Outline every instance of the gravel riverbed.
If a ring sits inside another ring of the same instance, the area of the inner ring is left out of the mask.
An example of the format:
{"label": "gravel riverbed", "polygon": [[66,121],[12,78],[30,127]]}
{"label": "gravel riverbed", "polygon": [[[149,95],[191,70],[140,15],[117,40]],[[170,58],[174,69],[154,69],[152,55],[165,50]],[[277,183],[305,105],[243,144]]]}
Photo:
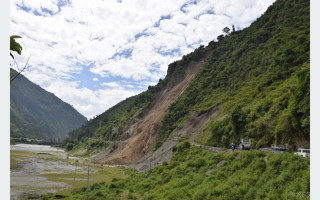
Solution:
{"label": "gravel riverbed", "polygon": [[[16,159],[19,161],[15,163],[21,167],[14,168],[10,170],[10,195],[11,199],[16,200],[25,198],[29,195],[39,195],[47,193],[53,193],[59,190],[66,189],[72,186],[62,182],[58,182],[50,181],[45,177],[40,175],[51,173],[64,174],[70,174],[74,173],[75,167],[72,162],[67,162],[63,161],[67,156],[66,152],[60,149],[57,149],[47,145],[40,145],[20,144],[15,145],[11,145],[10,148],[11,153],[26,155],[26,157],[20,156]],[[77,168],[77,174],[78,170],[85,172],[85,168]]]}

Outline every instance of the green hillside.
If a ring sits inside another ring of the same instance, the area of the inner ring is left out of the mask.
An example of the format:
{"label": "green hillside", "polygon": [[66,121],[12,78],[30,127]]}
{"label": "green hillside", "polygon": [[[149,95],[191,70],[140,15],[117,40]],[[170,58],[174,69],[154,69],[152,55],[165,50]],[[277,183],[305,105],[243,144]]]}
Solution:
{"label": "green hillside", "polygon": [[[258,199],[281,199],[300,200],[310,199],[310,160],[289,153],[283,154],[279,154],[265,153],[257,151],[247,151],[243,152],[237,151],[231,154],[221,153],[213,153],[208,150],[204,150],[198,147],[192,146],[187,142],[183,142],[177,146],[172,161],[169,163],[165,162],[149,171],[140,173],[127,169],[126,172],[130,176],[125,179],[119,179],[115,178],[110,181],[103,182],[90,185],[88,195],[89,199],[179,199],[209,200],[214,199],[221,200]],[[86,195],[86,187],[81,187],[73,190],[71,199],[83,199]],[[49,200],[50,195],[46,196]]]}
{"label": "green hillside", "polygon": [[159,140],[157,147],[177,128],[186,120],[191,111],[195,111],[200,115],[207,112],[218,105],[222,105],[222,110],[219,115],[211,120],[196,139],[198,143],[217,146],[230,146],[231,142],[236,142],[243,138],[250,138],[256,148],[269,146],[274,143],[281,144],[288,144],[294,148],[297,141],[302,140],[309,141],[310,123],[310,14],[310,2],[302,0],[289,1],[285,0],[278,0],[259,18],[244,30],[232,32],[227,36],[220,35],[217,41],[211,41],[207,47],[201,46],[193,52],[185,56],[180,60],[169,65],[167,75],[164,80],[160,80],[157,85],[138,95],[127,99],[89,122],[77,130],[70,133],[69,141],[76,143],[92,137],[102,141],[124,139],[128,138],[123,133],[131,123],[140,118],[151,108],[152,102],[156,100],[159,92],[165,88],[171,88],[184,79],[187,65],[193,61],[197,61],[204,58],[206,54],[210,53],[200,71],[183,94],[169,107],[159,129]]}
{"label": "green hillside", "polygon": [[[309,139],[310,95],[310,80],[309,76],[310,68],[310,14],[309,1],[293,1],[279,0],[274,5],[270,6],[263,16],[258,19],[248,28],[233,33],[226,37],[220,37],[219,42],[212,42],[205,48],[213,50],[208,60],[186,91],[175,103],[170,106],[169,111],[164,118],[162,125],[162,135],[168,135],[184,121],[190,112],[194,110],[201,114],[218,105],[223,104],[223,111],[217,118],[212,120],[206,127],[203,134],[197,138],[197,142],[218,146],[228,146],[244,137],[251,138],[257,147],[268,146],[272,143],[284,144],[289,143],[293,144],[295,139],[300,138]],[[221,116],[225,118],[217,120]]]}
{"label": "green hillside", "polygon": [[66,138],[68,133],[74,129],[77,128],[87,121],[85,117],[78,112],[70,105],[61,100],[53,94],[46,91],[39,86],[30,81],[22,75],[14,80],[10,88],[10,134],[11,138],[47,139],[52,139],[54,140]]}

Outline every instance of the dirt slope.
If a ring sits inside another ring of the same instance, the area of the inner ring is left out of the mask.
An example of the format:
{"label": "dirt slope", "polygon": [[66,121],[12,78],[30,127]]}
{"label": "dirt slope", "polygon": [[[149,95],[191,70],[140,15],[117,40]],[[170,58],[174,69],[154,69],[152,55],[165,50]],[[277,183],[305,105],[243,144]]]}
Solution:
{"label": "dirt slope", "polygon": [[210,110],[210,111],[199,116],[198,117],[196,112],[191,112],[188,118],[185,123],[184,123],[172,133],[171,137],[163,143],[161,147],[154,152],[150,152],[147,154],[136,163],[128,166],[136,169],[140,171],[147,170],[165,161],[170,162],[172,155],[172,147],[177,145],[182,137],[185,138],[189,138],[189,141],[193,143],[193,139],[195,138],[197,134],[201,133],[201,130],[204,128],[205,124],[209,122],[210,118],[215,116],[220,113],[222,105],[218,105]]}
{"label": "dirt slope", "polygon": [[[196,62],[193,61],[187,66],[185,78],[179,83],[172,88],[166,87],[161,90],[156,97],[152,103],[148,113],[140,120],[128,127],[128,134],[132,137],[118,144],[117,149],[110,153],[110,150],[106,149],[106,150],[94,156],[91,160],[94,162],[104,164],[131,164],[136,162],[150,151],[158,136],[158,130],[160,127],[161,120],[162,120],[166,111],[171,104],[177,100],[177,99],[186,89],[195,76],[199,71],[205,60],[203,59]],[[169,80],[169,82],[174,82],[174,80]],[[171,79],[175,79],[172,76]]]}
{"label": "dirt slope", "polygon": [[147,115],[141,121],[137,122],[137,128],[135,128],[136,134],[132,137],[127,140],[125,145],[120,146],[111,154],[99,162],[114,164],[112,163],[123,164],[129,164],[133,163],[137,161],[147,153],[155,142],[158,136],[157,132],[166,110],[185,90],[188,86],[192,80],[199,71],[204,61],[202,60],[198,62],[191,62],[188,67],[185,79],[178,84],[170,90],[164,89],[156,100],[153,107],[152,107]]}

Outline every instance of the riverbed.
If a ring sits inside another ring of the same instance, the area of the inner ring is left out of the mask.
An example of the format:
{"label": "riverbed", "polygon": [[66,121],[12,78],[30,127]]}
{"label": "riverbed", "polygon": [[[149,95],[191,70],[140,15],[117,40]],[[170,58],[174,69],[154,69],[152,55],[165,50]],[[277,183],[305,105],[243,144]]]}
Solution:
{"label": "riverbed", "polygon": [[[11,158],[11,162],[14,162],[14,167],[11,167],[10,172],[10,195],[11,199],[21,199],[30,196],[38,196],[47,193],[52,193],[72,187],[72,185],[62,182],[51,181],[44,175],[49,174],[73,174],[75,170],[76,157],[69,158],[65,151],[46,145],[17,144],[17,145],[10,145]],[[85,167],[78,167],[77,173],[85,173]]]}

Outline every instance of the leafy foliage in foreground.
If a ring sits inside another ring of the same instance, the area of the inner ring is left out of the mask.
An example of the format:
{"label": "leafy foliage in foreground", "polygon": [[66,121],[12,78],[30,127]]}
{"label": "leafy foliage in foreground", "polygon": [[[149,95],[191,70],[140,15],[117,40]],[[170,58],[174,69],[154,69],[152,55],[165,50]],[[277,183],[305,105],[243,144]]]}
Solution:
{"label": "leafy foliage in foreground", "polygon": [[[20,44],[18,42],[17,43],[15,39],[17,38],[21,38],[21,37],[17,35],[14,35],[10,36],[10,51],[13,51],[17,52],[20,56],[21,54],[22,48]],[[10,52],[10,56],[14,59],[14,57],[12,53]]]}
{"label": "leafy foliage in foreground", "polygon": [[[110,183],[102,182],[91,185],[89,189],[89,199],[119,199],[123,198],[134,199],[197,199],[201,200],[208,199],[236,199],[309,199],[310,185],[310,166],[309,159],[305,159],[291,153],[281,154],[264,153],[257,151],[249,151],[241,152],[237,151],[231,154],[221,153],[216,153],[193,146],[186,142],[182,142],[176,148],[172,161],[169,163],[165,162],[150,171],[146,173],[139,173],[128,169],[127,172],[131,176],[126,179],[113,179]],[[86,195],[86,187],[74,189],[71,199],[84,199]],[[223,160],[223,164],[218,167],[216,165]],[[206,174],[207,170],[212,170],[211,173]]]}

